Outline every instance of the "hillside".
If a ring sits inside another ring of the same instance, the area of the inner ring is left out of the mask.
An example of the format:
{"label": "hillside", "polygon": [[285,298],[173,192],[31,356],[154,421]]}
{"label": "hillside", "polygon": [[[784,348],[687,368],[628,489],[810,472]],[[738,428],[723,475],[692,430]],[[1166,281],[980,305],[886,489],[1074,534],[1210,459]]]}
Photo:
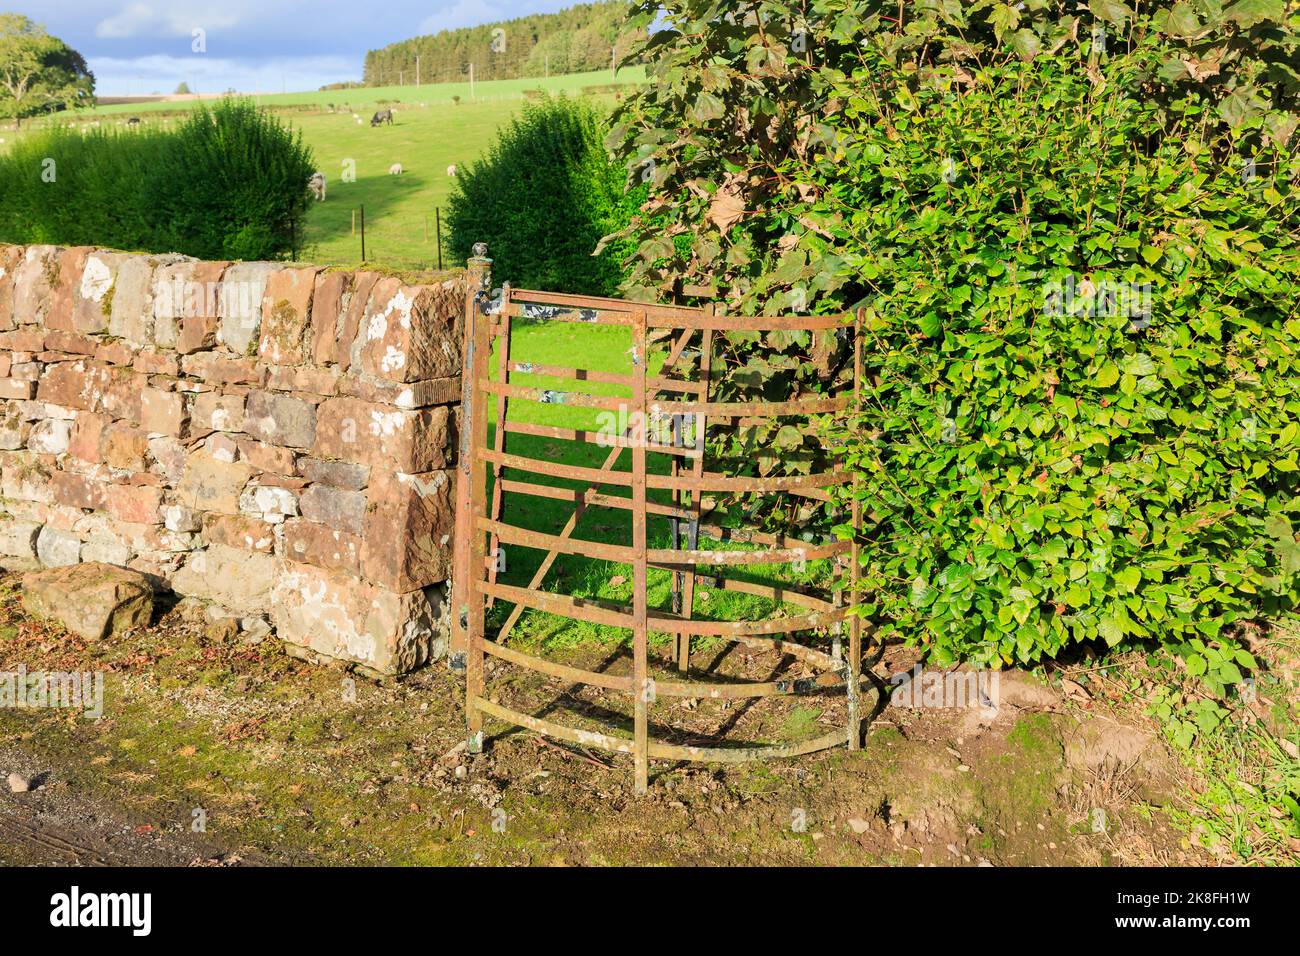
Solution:
{"label": "hillside", "polygon": [[513,79],[609,69],[613,53],[621,60],[640,38],[625,26],[630,4],[621,0],[580,4],[552,14],[538,14],[405,40],[367,53],[363,72],[366,86],[406,85],[419,82],[453,82],[466,79],[472,63],[476,79]]}

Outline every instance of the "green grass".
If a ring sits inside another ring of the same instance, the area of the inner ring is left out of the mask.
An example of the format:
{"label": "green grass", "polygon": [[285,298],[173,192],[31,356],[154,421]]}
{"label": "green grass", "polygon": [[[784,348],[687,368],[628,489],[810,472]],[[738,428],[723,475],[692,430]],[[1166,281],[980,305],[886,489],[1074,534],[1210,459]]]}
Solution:
{"label": "green grass", "polygon": [[[253,97],[258,104],[272,107],[325,106],[377,106],[381,104],[451,103],[453,97],[458,96],[466,103],[470,97],[470,83],[466,82],[356,88],[352,89],[261,94]],[[522,98],[526,92],[540,89],[552,92],[576,92],[588,87],[645,82],[645,67],[635,66],[619,69],[616,80],[605,70],[538,78],[478,81],[474,85],[475,100],[479,102]],[[195,101],[152,102],[107,104],[84,112],[89,115],[137,115],[148,112],[184,110],[193,106]]]}
{"label": "green grass", "polygon": [[[542,78],[475,83],[475,100],[471,103],[467,83],[278,94],[254,97],[259,104],[282,110],[282,118],[301,131],[328,183],[327,202],[313,204],[307,222],[303,260],[326,265],[355,266],[362,262],[359,222],[362,206],[365,212],[367,262],[384,268],[418,270],[437,267],[438,255],[435,208],[445,209],[454,184],[446,170],[452,163],[463,169],[485,154],[496,132],[522,108],[527,90],[544,89],[553,93],[580,94],[584,89],[610,84],[608,71]],[[113,104],[42,122],[124,124],[128,116],[141,115],[145,123],[169,125],[197,105],[194,101],[182,103]],[[395,108],[395,125],[371,129],[369,119],[381,102]],[[20,132],[3,131],[0,151],[43,123],[34,121]],[[618,83],[644,82],[644,68],[620,69]],[[613,95],[603,92],[594,98],[612,108]],[[402,176],[387,175],[394,162],[403,165]],[[355,175],[353,181],[344,181],[345,170]],[[443,266],[455,266],[444,253]]]}
{"label": "green grass", "polygon": [[[487,151],[497,130],[511,120],[522,100],[470,104],[399,107],[393,127],[370,128],[367,115],[359,126],[349,112],[293,117],[315,155],[317,166],[327,177],[327,200],[313,205],[307,221],[305,260],[329,265],[355,265],[362,262],[359,221],[354,233],[353,222],[364,206],[367,261],[389,267],[407,269],[431,268],[437,265],[436,206],[445,210],[455,181],[447,175],[448,165],[467,166]],[[403,166],[403,175],[391,177],[387,170],[396,162]],[[343,172],[349,168],[355,171],[355,181],[343,181]],[[452,265],[444,252],[443,266]]]}
{"label": "green grass", "polygon": [[[631,374],[631,336],[628,328],[553,322],[516,322],[512,329],[511,356],[514,361]],[[556,561],[540,588],[582,598],[632,603],[632,571],[630,565],[582,556],[561,556]],[[534,610],[524,612],[511,637],[559,647],[588,641],[613,642],[627,639],[627,633]],[[515,399],[509,403],[507,420],[590,431],[610,431],[607,411]],[[547,462],[600,468],[611,450],[601,446],[511,433],[506,451]],[[761,597],[706,587],[697,587],[694,617],[715,620],[753,620],[777,615],[784,606]],[[512,493],[505,495],[503,519],[516,526],[557,535],[573,510],[570,503]],[[573,536],[575,540],[631,545],[631,519],[628,511],[591,507],[581,516]],[[725,576],[763,583],[823,584],[830,576],[829,561],[809,561],[802,574],[783,564],[725,568]],[[542,375],[514,373],[510,379],[516,384],[559,390],[578,390],[599,395],[628,396],[630,391],[621,385],[564,380]],[[510,545],[506,550],[506,571],[498,579],[505,584],[527,587],[545,552]],[[648,603],[651,608],[670,608],[672,572],[652,568],[648,573]],[[651,516],[647,537],[649,548],[671,548],[671,533],[667,517]],[[585,487],[581,482],[531,473],[512,477],[538,484],[570,488]],[[670,466],[666,454],[650,454],[646,468],[652,473],[667,474]],[[491,634],[502,624],[510,609],[498,602],[488,621]],[[701,533],[699,548],[725,548],[737,545],[720,543]],[[631,451],[623,450],[613,468],[630,471]],[[648,372],[656,375],[666,356],[652,351]],[[650,488],[649,500],[670,503],[670,491]],[[600,489],[607,494],[629,495],[629,488],[610,485]],[[665,635],[652,635],[652,643],[666,643]],[[709,646],[709,640],[697,638],[699,648]],[[495,352],[492,365],[494,379],[497,359]]]}

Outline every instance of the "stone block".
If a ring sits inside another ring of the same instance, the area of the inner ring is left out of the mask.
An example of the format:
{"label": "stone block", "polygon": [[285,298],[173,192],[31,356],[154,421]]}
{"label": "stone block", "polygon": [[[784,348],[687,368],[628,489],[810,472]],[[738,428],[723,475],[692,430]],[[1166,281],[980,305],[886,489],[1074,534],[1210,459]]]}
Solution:
{"label": "stone block", "polygon": [[263,298],[269,276],[277,270],[277,266],[262,262],[236,263],[225,270],[222,277],[219,310],[220,321],[216,341],[238,356],[254,355],[259,336]]}
{"label": "stone block", "polygon": [[464,307],[463,291],[458,283],[450,282],[434,286],[405,286],[397,279],[386,278],[379,281],[372,292],[365,319],[353,352],[362,373],[391,382],[409,382],[453,376],[460,371],[460,317]]}
{"label": "stone block", "polygon": [[74,565],[80,561],[81,549],[81,540],[69,532],[58,530],[48,524],[43,526],[38,534],[36,547],[38,560],[47,567],[58,567]]}
{"label": "stone block", "polygon": [[302,514],[305,518],[337,530],[357,535],[364,533],[367,509],[366,495],[359,491],[348,491],[316,483],[302,492],[300,503]]}
{"label": "stone block", "polygon": [[248,393],[245,411],[245,430],[255,438],[272,445],[305,449],[311,448],[315,440],[317,419],[317,408],[308,402],[277,393],[255,390]]}
{"label": "stone block", "polygon": [[262,319],[258,353],[262,360],[273,365],[296,365],[305,361],[307,331],[310,323],[313,288],[319,268],[289,268],[276,271],[267,276],[261,308]]}
{"label": "stone block", "polygon": [[273,556],[211,543],[207,548],[192,553],[171,578],[172,588],[180,595],[198,597],[224,606],[252,612],[270,610],[272,588],[278,577],[278,562]]}
{"label": "stone block", "polygon": [[23,520],[0,514],[0,555],[32,559],[37,557],[37,539],[43,524],[33,520]]}
{"label": "stone block", "polygon": [[405,673],[444,655],[446,647],[446,621],[436,592],[415,591],[403,595],[366,584],[347,574],[291,562],[278,577],[272,598],[272,618],[280,639],[323,657],[354,662],[365,672],[383,676]]}
{"label": "stone block", "polygon": [[338,398],[325,400],[317,409],[316,441],[312,448],[312,457],[342,460],[411,473],[417,473],[440,468],[448,462],[450,439],[448,408],[405,410],[349,398]]}
{"label": "stone block", "polygon": [[145,626],[150,622],[153,608],[153,587],[145,576],[140,573],[102,563],[88,563],[54,570],[33,572],[23,576],[22,601],[25,609],[36,616],[56,620],[70,631],[87,640],[100,640],[118,635],[134,627]]}
{"label": "stone block", "polygon": [[451,536],[455,525],[454,484],[452,471],[438,471],[416,475],[397,473],[377,474],[368,491],[369,505],[363,534],[362,573],[367,580],[395,591],[404,592],[448,579],[451,573],[452,547]]}

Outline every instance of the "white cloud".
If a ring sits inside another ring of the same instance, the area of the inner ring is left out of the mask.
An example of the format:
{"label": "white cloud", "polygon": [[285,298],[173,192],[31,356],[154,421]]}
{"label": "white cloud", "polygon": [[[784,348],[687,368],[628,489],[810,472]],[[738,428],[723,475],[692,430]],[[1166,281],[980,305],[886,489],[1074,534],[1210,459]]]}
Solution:
{"label": "white cloud", "polygon": [[237,3],[193,3],[171,2],[160,10],[150,3],[134,1],[114,15],[100,20],[94,29],[97,37],[108,39],[122,39],[143,36],[189,36],[196,27],[209,31],[227,29],[240,25],[245,17],[245,5]]}
{"label": "white cloud", "polygon": [[187,82],[194,92],[215,93],[233,89],[242,93],[278,93],[284,90],[293,91],[314,90],[325,84],[352,79],[361,79],[361,57],[327,55],[279,57],[271,59],[192,56],[151,55],[135,58],[90,57],[87,63],[96,76],[97,92],[103,96],[170,94],[181,81]]}
{"label": "white cloud", "polygon": [[456,0],[420,22],[418,29],[420,35],[432,34],[445,30],[484,24],[510,18],[507,14],[489,0]]}

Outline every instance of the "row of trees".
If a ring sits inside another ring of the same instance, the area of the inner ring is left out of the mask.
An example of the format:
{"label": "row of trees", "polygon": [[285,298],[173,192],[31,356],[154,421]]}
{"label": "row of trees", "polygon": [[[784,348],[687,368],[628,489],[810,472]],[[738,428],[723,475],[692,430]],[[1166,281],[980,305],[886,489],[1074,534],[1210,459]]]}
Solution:
{"label": "row of trees", "polygon": [[49,35],[42,26],[19,14],[0,14],[0,118],[19,119],[53,111],[94,104],[94,77],[82,56],[62,41]]}
{"label": "row of trees", "polygon": [[612,55],[621,60],[646,32],[628,25],[629,4],[623,0],[606,0],[594,3],[580,4],[552,14],[536,14],[497,23],[446,31],[402,41],[367,53],[364,68],[365,85],[375,86],[455,81],[465,80],[472,62],[477,79],[509,79],[589,71],[609,67]]}

